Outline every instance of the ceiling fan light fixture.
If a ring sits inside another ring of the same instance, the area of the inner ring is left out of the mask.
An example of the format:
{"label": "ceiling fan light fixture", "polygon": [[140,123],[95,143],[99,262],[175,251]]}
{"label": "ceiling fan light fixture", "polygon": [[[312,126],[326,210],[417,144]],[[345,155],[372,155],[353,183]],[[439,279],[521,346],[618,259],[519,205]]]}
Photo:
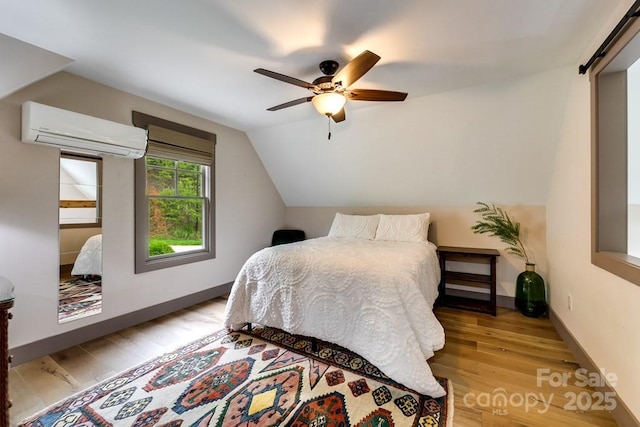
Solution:
{"label": "ceiling fan light fixture", "polygon": [[314,96],[312,100],[312,103],[318,112],[323,115],[331,116],[338,113],[344,106],[346,102],[345,96],[339,93],[333,92],[327,92],[329,93],[324,93]]}

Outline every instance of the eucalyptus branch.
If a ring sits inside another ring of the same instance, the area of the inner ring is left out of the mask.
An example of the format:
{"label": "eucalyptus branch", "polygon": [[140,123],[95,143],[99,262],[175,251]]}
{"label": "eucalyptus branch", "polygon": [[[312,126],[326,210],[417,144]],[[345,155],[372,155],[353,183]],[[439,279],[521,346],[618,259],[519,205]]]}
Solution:
{"label": "eucalyptus branch", "polygon": [[476,203],[481,206],[473,211],[481,215],[482,220],[478,220],[471,228],[476,234],[488,234],[491,236],[497,237],[504,243],[508,245],[506,251],[512,254],[524,259],[525,263],[529,264],[529,258],[525,247],[520,238],[520,223],[513,222],[505,210],[492,204],[491,205],[481,202]]}

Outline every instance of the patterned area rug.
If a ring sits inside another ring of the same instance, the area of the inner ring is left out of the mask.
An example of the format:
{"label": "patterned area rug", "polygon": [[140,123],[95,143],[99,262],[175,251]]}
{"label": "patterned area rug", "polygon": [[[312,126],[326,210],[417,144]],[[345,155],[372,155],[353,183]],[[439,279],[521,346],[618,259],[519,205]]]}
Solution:
{"label": "patterned area rug", "polygon": [[101,312],[102,297],[101,286],[101,276],[87,276],[83,278],[73,278],[59,283],[59,301],[58,318],[60,323],[62,323]]}
{"label": "patterned area rug", "polygon": [[130,370],[61,402],[18,425],[31,427],[63,426],[67,427],[112,426],[160,427],[251,426],[451,426],[453,406],[453,392],[448,379],[436,377],[447,392],[447,396],[436,399],[421,395],[390,380],[374,366],[356,354],[338,346],[318,340],[314,349],[310,339],[267,327],[257,327],[251,332],[217,332]]}

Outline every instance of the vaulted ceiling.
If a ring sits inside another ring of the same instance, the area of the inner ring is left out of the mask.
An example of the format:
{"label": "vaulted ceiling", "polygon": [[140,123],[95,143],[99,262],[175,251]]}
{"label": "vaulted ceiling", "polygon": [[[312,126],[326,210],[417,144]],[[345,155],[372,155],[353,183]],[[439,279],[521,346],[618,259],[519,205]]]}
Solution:
{"label": "vaulted ceiling", "polygon": [[[556,112],[549,102],[562,102],[566,90],[555,85],[558,77],[533,79],[544,86],[519,87],[522,81],[564,67],[574,66],[612,13],[625,0],[399,0],[316,0],[312,1],[282,0],[197,0],[178,2],[170,0],[48,0],[0,0],[0,32],[12,39],[31,44],[55,56],[57,61],[35,64],[34,80],[61,69],[247,132],[287,205],[363,204],[460,203],[468,200],[438,196],[435,200],[403,192],[407,184],[418,181],[424,186],[439,176],[454,176],[453,169],[434,162],[425,173],[425,156],[434,153],[447,162],[450,149],[478,134],[478,127],[467,128],[470,117],[453,117],[466,108],[469,115],[487,115],[484,105],[494,110],[495,119],[483,118],[488,127],[500,127],[499,116],[511,113],[510,97],[526,96],[528,91],[546,93],[534,121],[523,123],[524,129],[551,122],[558,132]],[[317,65],[324,59],[335,59],[342,65],[366,49],[377,53],[383,59],[352,87],[395,90],[410,93],[404,104],[348,101],[346,122],[332,125],[333,139],[327,143],[327,120],[317,114],[310,103],[270,113],[266,108],[310,94],[303,89],[253,73],[260,67],[308,81],[322,75]],[[444,121],[450,134],[432,142],[435,146],[453,138],[448,147],[433,150],[415,147],[428,143],[433,132],[423,128],[426,114],[440,116],[429,128],[445,135]],[[497,190],[496,196],[507,201],[545,203],[544,182],[532,191],[537,195],[520,200],[517,192]],[[522,129],[500,136],[498,128],[476,138],[515,140],[510,143],[520,144]],[[7,68],[15,70],[34,55],[26,53]],[[366,196],[371,190],[371,181],[386,180],[378,193]],[[457,147],[464,152],[476,152],[476,145]],[[388,155],[393,147],[406,149],[399,154]],[[553,150],[553,142],[542,142],[545,149]],[[434,102],[449,104],[444,110],[434,106]],[[527,153],[526,149],[512,152],[517,157]],[[475,163],[464,156],[457,163]],[[522,115],[530,113],[526,102]],[[7,43],[0,45],[5,57]],[[544,132],[537,137],[554,138]],[[548,169],[550,157],[542,159]]]}

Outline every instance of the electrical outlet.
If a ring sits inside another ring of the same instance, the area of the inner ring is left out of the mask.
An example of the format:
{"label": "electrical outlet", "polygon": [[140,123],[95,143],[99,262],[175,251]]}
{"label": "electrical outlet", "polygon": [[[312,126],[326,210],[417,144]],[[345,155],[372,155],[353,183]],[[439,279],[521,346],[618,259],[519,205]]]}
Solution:
{"label": "electrical outlet", "polygon": [[571,294],[568,294],[567,304],[568,306],[568,310],[571,311],[573,310],[573,299]]}

